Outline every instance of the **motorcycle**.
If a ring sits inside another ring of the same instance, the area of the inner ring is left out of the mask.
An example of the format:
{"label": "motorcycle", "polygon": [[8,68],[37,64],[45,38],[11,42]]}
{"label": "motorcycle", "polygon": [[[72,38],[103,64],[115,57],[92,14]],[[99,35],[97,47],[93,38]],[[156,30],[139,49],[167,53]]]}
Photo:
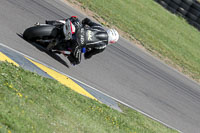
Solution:
{"label": "motorcycle", "polygon": [[[65,56],[70,56],[73,48],[74,47],[74,43],[72,43],[75,37],[74,32],[73,30],[72,32],[72,25],[71,21],[67,20],[57,20],[56,23],[52,24],[35,24],[35,26],[30,27],[25,30],[23,34],[23,38],[28,41],[33,42],[34,42],[40,45],[44,48],[54,53],[62,54]],[[83,53],[85,53],[86,52],[86,48],[83,47],[81,51]]]}

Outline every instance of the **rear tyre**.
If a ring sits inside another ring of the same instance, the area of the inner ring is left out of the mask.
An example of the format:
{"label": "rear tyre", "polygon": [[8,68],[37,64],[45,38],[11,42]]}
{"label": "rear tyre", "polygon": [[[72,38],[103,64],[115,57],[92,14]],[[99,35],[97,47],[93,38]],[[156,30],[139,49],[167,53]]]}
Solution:
{"label": "rear tyre", "polygon": [[180,0],[171,0],[173,1],[178,5],[183,1]]}
{"label": "rear tyre", "polygon": [[159,0],[161,1],[157,2],[165,8],[169,5],[164,1],[162,0]]}
{"label": "rear tyre", "polygon": [[188,16],[186,17],[192,20],[193,21],[195,21],[199,18],[193,14],[189,12],[188,12],[186,16]]}
{"label": "rear tyre", "polygon": [[181,0],[189,6],[191,6],[193,4],[194,0]]}
{"label": "rear tyre", "polygon": [[178,8],[180,6],[175,3],[175,2],[171,1],[168,5],[169,6],[175,10],[175,12]]}
{"label": "rear tyre", "polygon": [[187,10],[186,10],[181,7],[179,8],[178,8],[177,12],[179,12],[177,13],[183,17],[185,17],[186,13],[187,15]]}

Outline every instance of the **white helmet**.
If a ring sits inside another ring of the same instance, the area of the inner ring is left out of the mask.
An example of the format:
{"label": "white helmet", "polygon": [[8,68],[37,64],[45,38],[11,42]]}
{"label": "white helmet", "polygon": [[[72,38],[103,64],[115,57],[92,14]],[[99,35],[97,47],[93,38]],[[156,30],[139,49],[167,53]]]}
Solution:
{"label": "white helmet", "polygon": [[109,29],[108,31],[107,29],[108,37],[108,44],[112,44],[117,42],[119,38],[119,36],[118,32],[114,29]]}

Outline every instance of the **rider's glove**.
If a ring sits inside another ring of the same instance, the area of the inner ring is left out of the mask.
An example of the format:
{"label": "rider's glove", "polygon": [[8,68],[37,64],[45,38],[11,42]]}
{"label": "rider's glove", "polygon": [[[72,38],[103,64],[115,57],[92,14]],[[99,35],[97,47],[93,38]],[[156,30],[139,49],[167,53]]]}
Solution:
{"label": "rider's glove", "polygon": [[90,52],[86,52],[84,55],[85,60],[86,59],[90,59],[92,56],[93,55],[88,53]]}
{"label": "rider's glove", "polygon": [[86,18],[82,20],[82,24],[84,25],[91,21],[89,18]]}

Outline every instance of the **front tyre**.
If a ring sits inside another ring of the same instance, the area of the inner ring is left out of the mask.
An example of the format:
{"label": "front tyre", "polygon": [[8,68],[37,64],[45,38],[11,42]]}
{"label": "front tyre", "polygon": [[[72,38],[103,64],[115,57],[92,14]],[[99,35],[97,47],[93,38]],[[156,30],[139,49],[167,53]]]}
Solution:
{"label": "front tyre", "polygon": [[23,38],[29,41],[35,41],[37,39],[52,38],[56,38],[56,37],[58,33],[58,31],[56,27],[51,25],[40,25],[38,26],[34,26],[26,29],[23,34]]}

